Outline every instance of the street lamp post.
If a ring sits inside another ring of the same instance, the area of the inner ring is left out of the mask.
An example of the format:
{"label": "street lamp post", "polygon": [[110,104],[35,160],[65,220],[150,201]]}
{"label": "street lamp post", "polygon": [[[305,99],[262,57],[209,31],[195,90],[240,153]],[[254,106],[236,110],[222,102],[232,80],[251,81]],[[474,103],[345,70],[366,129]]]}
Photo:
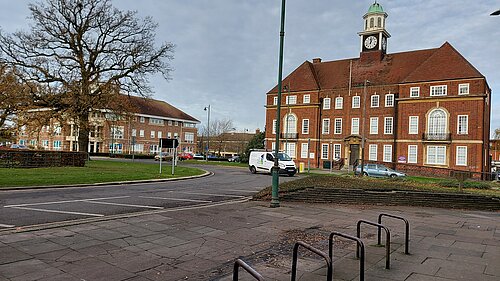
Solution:
{"label": "street lamp post", "polygon": [[366,109],[366,105],[367,87],[367,83],[371,82],[365,79],[364,83],[363,100],[362,122],[362,130],[361,153],[361,171],[360,175],[363,176],[364,174],[364,162],[365,158],[364,154],[365,150],[365,129]]}
{"label": "street lamp post", "polygon": [[270,207],[280,207],[279,196],[279,162],[278,158],[279,154],[280,132],[280,125],[281,101],[282,83],[283,61],[284,36],[285,16],[285,4],[286,0],[282,0],[281,13],[280,41],[279,54],[278,81],[278,99],[277,103],[276,134],[274,165],[272,168],[272,198],[271,202]]}
{"label": "street lamp post", "polygon": [[204,108],[204,111],[207,111],[207,147],[206,156],[206,160],[208,163],[208,158],[210,142],[210,118],[211,108],[210,103],[208,106]]}

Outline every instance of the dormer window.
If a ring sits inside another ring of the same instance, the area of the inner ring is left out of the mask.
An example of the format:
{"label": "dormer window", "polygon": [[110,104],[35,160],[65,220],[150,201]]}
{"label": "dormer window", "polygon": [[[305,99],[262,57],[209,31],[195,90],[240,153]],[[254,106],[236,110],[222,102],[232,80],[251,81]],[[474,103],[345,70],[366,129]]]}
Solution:
{"label": "dormer window", "polygon": [[469,84],[467,83],[465,84],[459,84],[458,93],[460,95],[465,95],[469,94]]}
{"label": "dormer window", "polygon": [[445,85],[440,85],[438,86],[431,86],[430,89],[430,95],[433,96],[442,96],[447,95],[447,86]]}

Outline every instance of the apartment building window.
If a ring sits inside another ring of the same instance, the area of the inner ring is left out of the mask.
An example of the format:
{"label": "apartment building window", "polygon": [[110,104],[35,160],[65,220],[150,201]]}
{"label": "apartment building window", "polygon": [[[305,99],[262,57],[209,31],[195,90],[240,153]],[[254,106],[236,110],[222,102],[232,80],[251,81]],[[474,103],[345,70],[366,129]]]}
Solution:
{"label": "apartment building window", "polygon": [[[54,132],[54,136],[61,136],[62,134],[62,129],[60,125],[55,125]],[[25,135],[25,131],[24,133],[21,133]]]}
{"label": "apartment building window", "polygon": [[446,133],[447,119],[447,115],[445,111],[441,109],[435,109],[429,114],[429,118],[428,133],[434,135],[441,135]]}
{"label": "apartment building window", "polygon": [[175,121],[174,124],[174,126],[179,126],[179,122],[177,121]]}
{"label": "apartment building window", "polygon": [[194,133],[190,132],[186,132],[184,136],[185,137],[185,141],[188,143],[194,143]]}
{"label": "apartment building window", "polygon": [[333,147],[334,159],[340,159],[341,157],[341,144],[334,144]]}
{"label": "apartment building window", "polygon": [[275,151],[276,147],[276,142],[272,142],[271,145],[271,150],[274,151]]}
{"label": "apartment building window", "polygon": [[120,143],[115,143],[113,144],[109,144],[109,151],[113,153],[117,153],[119,154],[123,152],[123,145]]}
{"label": "apartment building window", "polygon": [[139,120],[140,118],[140,123],[145,123],[145,117],[141,116],[140,116]]}
{"label": "apartment building window", "polygon": [[305,159],[308,158],[308,143],[302,143],[301,146],[301,158]]}
{"label": "apartment building window", "polygon": [[170,132],[167,133],[167,138],[170,138],[168,139],[172,138],[172,133]]}
{"label": "apartment building window", "polygon": [[394,107],[394,94],[388,94],[386,95],[385,96],[385,107]]}
{"label": "apartment building window", "polygon": [[457,146],[456,151],[456,165],[459,166],[466,166],[467,164],[467,146]]}
{"label": "apartment building window", "polygon": [[158,131],[157,134],[158,139],[161,139],[162,137],[162,131]]}
{"label": "apartment building window", "polygon": [[272,128],[272,134],[276,134],[277,124],[277,120],[275,119],[273,119]]}
{"label": "apartment building window", "polygon": [[323,109],[326,110],[327,110],[331,108],[331,99],[329,98],[324,98],[323,101]]}
{"label": "apartment building window", "polygon": [[458,94],[460,95],[464,95],[469,94],[469,83],[465,83],[467,84],[459,84],[458,89]]}
{"label": "apartment building window", "polygon": [[322,144],[321,155],[321,159],[328,159],[329,157],[329,144]]}
{"label": "apartment building window", "polygon": [[379,107],[379,95],[372,95],[371,98],[371,106],[372,108],[377,107]]}
{"label": "apartment building window", "polygon": [[172,126],[173,123],[172,120],[168,120],[168,126]]}
{"label": "apartment building window", "polygon": [[284,118],[284,124],[286,124],[284,131],[286,133],[293,133],[293,134],[297,133],[297,123],[296,116],[292,114],[287,114]]}
{"label": "apartment building window", "polygon": [[137,135],[137,130],[136,129],[132,129],[131,135],[134,137],[138,136]]}
{"label": "apartment building window", "polygon": [[22,139],[20,139],[19,142],[20,145],[26,145],[26,140]]}
{"label": "apartment building window", "polygon": [[291,158],[295,159],[296,157],[296,144],[294,143],[286,143],[285,149],[285,153],[289,155]]}
{"label": "apartment building window", "polygon": [[61,150],[62,146],[60,145],[62,144],[60,140],[56,140],[54,141],[53,142],[53,149],[56,150]]}
{"label": "apartment building window", "polygon": [[342,109],[343,107],[343,97],[336,97],[335,102],[335,109]]}
{"label": "apartment building window", "polygon": [[408,145],[408,163],[417,163],[417,145]]}
{"label": "apartment building window", "polygon": [[297,100],[297,96],[293,95],[294,96],[287,96],[286,99],[286,104],[296,104]]}
{"label": "apartment building window", "polygon": [[184,127],[193,128],[197,127],[196,126],[196,124],[194,123],[184,123]]}
{"label": "apartment building window", "polygon": [[273,105],[277,105],[278,103],[278,97],[273,97]]}
{"label": "apartment building window", "polygon": [[419,117],[417,116],[409,116],[409,134],[418,134],[418,123]]}
{"label": "apartment building window", "polygon": [[457,130],[457,134],[468,134],[468,115],[458,115]]}
{"label": "apartment building window", "polygon": [[124,126],[111,126],[111,135],[113,139],[123,139],[124,137]]}
{"label": "apartment building window", "polygon": [[419,97],[420,91],[420,87],[411,87],[410,90],[410,97]]}
{"label": "apartment building window", "polygon": [[309,119],[303,119],[302,122],[302,134],[309,134]]}
{"label": "apartment building window", "polygon": [[369,160],[372,161],[377,161],[377,154],[378,146],[375,144],[370,144],[369,147]]}
{"label": "apartment building window", "polygon": [[156,118],[149,118],[149,124],[158,125],[162,125],[164,124],[164,120]]}
{"label": "apartment building window", "polygon": [[444,165],[446,164],[445,159],[446,161],[446,146],[428,146],[427,149],[427,164],[440,165]]}
{"label": "apartment building window", "polygon": [[151,131],[150,134],[150,136],[153,140],[155,137],[155,131]]}
{"label": "apartment building window", "polygon": [[135,144],[133,147],[134,152],[138,152],[140,153],[144,151],[144,145],[142,144]]}
{"label": "apartment building window", "polygon": [[144,137],[145,133],[144,134],[144,130],[140,130],[139,132],[139,136],[142,137]]}
{"label": "apartment building window", "polygon": [[342,132],[342,118],[335,118],[334,129],[334,134],[341,134]]}
{"label": "apartment building window", "polygon": [[329,134],[330,132],[330,119],[323,119],[322,126],[322,134]]}
{"label": "apartment building window", "polygon": [[370,120],[370,134],[378,134],[378,117],[371,117]]}
{"label": "apartment building window", "polygon": [[32,146],[36,146],[37,142],[36,140],[30,140],[30,145]]}
{"label": "apartment building window", "polygon": [[42,140],[42,147],[44,147],[46,149],[50,148],[49,147],[49,140]]}
{"label": "apartment building window", "polygon": [[384,120],[384,134],[393,134],[393,117],[385,117]]}
{"label": "apartment building window", "polygon": [[386,162],[392,162],[392,145],[384,145],[383,148],[383,161]]}
{"label": "apartment building window", "polygon": [[442,96],[447,95],[447,86],[445,85],[440,85],[438,86],[431,86],[430,89],[430,95],[433,96]]}
{"label": "apartment building window", "polygon": [[360,108],[360,96],[353,96],[352,99],[352,108]]}
{"label": "apartment building window", "polygon": [[310,102],[310,96],[311,95],[307,94],[303,96],[303,103],[305,104],[309,104]]}
{"label": "apartment building window", "polygon": [[359,134],[359,118],[352,118],[351,121],[351,134]]}
{"label": "apartment building window", "polygon": [[174,138],[178,138],[179,134],[178,133],[174,133]]}

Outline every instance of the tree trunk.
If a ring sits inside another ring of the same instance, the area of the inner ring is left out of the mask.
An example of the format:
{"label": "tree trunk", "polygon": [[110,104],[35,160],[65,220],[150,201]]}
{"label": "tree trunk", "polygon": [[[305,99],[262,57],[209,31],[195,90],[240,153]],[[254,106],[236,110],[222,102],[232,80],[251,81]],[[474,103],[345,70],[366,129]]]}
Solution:
{"label": "tree trunk", "polygon": [[79,126],[78,143],[78,147],[79,145],[78,151],[83,152],[88,152],[89,142],[89,115],[87,110],[86,113],[80,114],[79,119],[78,117],[79,123],[78,121]]}

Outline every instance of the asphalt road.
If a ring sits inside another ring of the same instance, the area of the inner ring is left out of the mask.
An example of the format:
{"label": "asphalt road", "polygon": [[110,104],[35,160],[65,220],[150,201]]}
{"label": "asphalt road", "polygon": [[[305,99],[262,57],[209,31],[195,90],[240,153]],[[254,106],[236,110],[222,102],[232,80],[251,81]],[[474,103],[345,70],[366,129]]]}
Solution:
{"label": "asphalt road", "polygon": [[[0,230],[28,226],[50,223],[92,218],[102,218],[108,216],[158,210],[172,210],[214,204],[234,200],[243,200],[251,196],[263,188],[271,184],[272,176],[264,174],[250,174],[247,169],[239,168],[197,165],[197,167],[213,172],[212,176],[195,179],[157,183],[118,185],[114,185],[94,187],[79,187],[38,189],[11,191],[0,191]],[[291,180],[292,178],[280,177],[280,182]]]}

